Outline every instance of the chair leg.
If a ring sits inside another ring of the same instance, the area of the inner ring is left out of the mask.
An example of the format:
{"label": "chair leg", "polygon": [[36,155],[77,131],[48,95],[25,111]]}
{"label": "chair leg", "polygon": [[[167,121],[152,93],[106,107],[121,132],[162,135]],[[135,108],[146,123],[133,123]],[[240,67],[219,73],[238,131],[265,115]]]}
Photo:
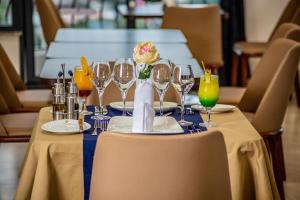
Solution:
{"label": "chair leg", "polygon": [[250,58],[246,55],[244,53],[241,57],[241,85],[242,87],[246,87],[247,86],[248,76],[248,58]]}
{"label": "chair leg", "polygon": [[277,133],[279,134],[269,135],[266,137],[264,137],[265,142],[267,145],[269,153],[271,157],[274,173],[276,183],[281,199],[285,199],[284,191],[284,187],[283,183],[286,178],[285,168],[283,151],[281,134],[283,133],[281,131]]}
{"label": "chair leg", "polygon": [[300,82],[299,78],[300,80],[299,75],[299,69],[296,74],[295,83],[295,89],[296,97],[298,108],[300,108],[300,84],[299,80]]}
{"label": "chair leg", "polygon": [[237,81],[238,71],[239,57],[234,51],[232,54],[232,60],[231,75],[231,86],[237,86]]}

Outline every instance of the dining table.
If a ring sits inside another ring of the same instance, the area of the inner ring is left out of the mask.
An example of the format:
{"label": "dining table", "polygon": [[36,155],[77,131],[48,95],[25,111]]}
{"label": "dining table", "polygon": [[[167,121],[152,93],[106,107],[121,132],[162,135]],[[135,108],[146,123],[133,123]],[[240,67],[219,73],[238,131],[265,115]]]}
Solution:
{"label": "dining table", "polygon": [[[62,43],[52,42],[49,47],[45,58],[79,58],[83,56],[102,59],[107,60],[113,60],[119,58],[128,58],[132,57],[134,47],[136,46],[136,43],[80,43],[76,42],[72,43]],[[162,58],[168,59],[172,60],[178,58],[193,58],[192,54],[187,45],[182,43],[155,43],[156,47]]]}
{"label": "dining table", "polygon": [[[67,135],[49,133],[42,130],[43,124],[52,120],[51,107],[44,107],[40,112],[34,127],[31,138],[20,174],[19,184],[16,193],[15,200],[31,199],[34,200],[70,199],[74,200],[81,199],[88,199],[93,158],[96,144],[98,136],[92,136],[90,130],[82,133]],[[218,125],[209,130],[219,130],[223,134],[226,146],[226,150],[228,157],[229,172],[232,196],[232,200],[249,199],[268,200],[279,199],[273,172],[266,147],[263,139],[239,109],[235,108],[229,112],[215,113],[212,114],[212,120]],[[188,114],[184,116],[196,123],[206,118],[206,115],[196,111],[192,114]],[[206,130],[198,130],[190,133],[186,132],[182,134],[201,134]],[[109,114],[119,115],[116,111],[109,107]],[[173,116],[177,119],[179,113],[173,112]],[[98,134],[109,134],[109,130]],[[87,108],[93,112],[93,105]],[[157,137],[168,137],[168,135],[161,135]],[[87,123],[91,119],[86,119]]]}
{"label": "dining table", "polygon": [[72,28],[60,28],[57,32],[54,41],[57,42],[78,42],[89,43],[87,42],[96,43],[134,43],[146,41],[150,41],[156,43],[187,43],[187,39],[181,31],[176,29],[94,29]]}

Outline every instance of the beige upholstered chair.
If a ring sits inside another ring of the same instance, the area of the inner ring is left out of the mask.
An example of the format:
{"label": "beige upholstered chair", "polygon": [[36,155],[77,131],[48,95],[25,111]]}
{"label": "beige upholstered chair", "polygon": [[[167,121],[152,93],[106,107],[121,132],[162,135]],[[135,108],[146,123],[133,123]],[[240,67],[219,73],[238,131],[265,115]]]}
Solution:
{"label": "beige upholstered chair", "polygon": [[39,12],[40,18],[41,23],[44,35],[44,37],[48,46],[49,46],[52,41],[54,41],[56,33],[59,28],[61,28],[65,27],[65,25],[60,15],[58,10],[52,1],[53,0],[36,0],[36,4],[38,12]]}
{"label": "beige upholstered chair", "polygon": [[0,59],[2,63],[5,68],[6,71],[16,91],[17,90],[23,90],[27,89],[26,86],[23,81],[17,73],[13,64],[7,54],[5,50],[1,44],[0,42]]}
{"label": "beige upholstered chair", "polygon": [[[111,82],[105,90],[103,97],[103,105],[108,105],[112,102],[122,101],[121,95],[120,91],[115,84],[116,83]],[[180,104],[180,97],[172,86],[171,85],[165,95],[164,101],[176,102],[176,103]],[[96,90],[94,88],[94,90],[90,96],[88,97],[87,104],[90,105],[98,105],[99,103],[99,98]],[[134,99],[135,84],[129,89],[126,100],[129,101],[133,101]],[[157,92],[154,89],[154,98],[157,102],[159,99]]]}
{"label": "beige upholstered chair", "polygon": [[271,157],[276,181],[279,192],[282,198],[284,197],[283,182],[285,179],[285,172],[281,137],[282,131],[281,127],[283,122],[293,83],[298,67],[300,56],[300,43],[292,40],[284,39],[278,39],[272,43],[264,55],[256,70],[255,74],[250,81],[246,90],[239,104],[239,107],[257,130],[263,137],[267,145],[267,147]]}
{"label": "beige upholstered chair", "polygon": [[182,31],[186,37],[188,42],[188,45],[193,55],[199,63],[202,59],[210,68],[217,69],[223,66],[222,50],[221,29],[221,21],[220,10],[219,6],[215,5],[211,5],[201,8],[172,7],[166,7],[164,15],[162,24],[162,28],[174,29],[178,29]]}
{"label": "beige upholstered chair", "polygon": [[[51,96],[51,90],[26,90],[16,91],[13,83],[11,79],[9,78],[13,75],[9,76],[8,73],[9,72],[12,74],[16,73],[15,70],[11,70],[7,72],[6,68],[7,69],[10,69],[14,67],[12,66],[4,65],[2,61],[2,56],[0,59],[0,78],[1,82],[0,87],[0,91],[3,95],[3,97],[8,107],[11,112],[37,112],[43,107],[50,105],[52,101]],[[17,73],[14,77],[18,76]]]}
{"label": "beige upholstered chair", "polygon": [[130,135],[111,133],[104,133],[99,136],[94,157],[91,185],[90,199],[93,200],[103,199],[108,200],[153,200],[190,200],[209,199],[213,200],[222,199],[231,199],[231,194],[227,156],[226,149],[223,137],[221,133],[216,131],[206,133],[187,135],[160,136],[140,135]]}
{"label": "beige upholstered chair", "polygon": [[9,113],[9,109],[2,94],[0,92],[0,143],[3,142],[28,142],[30,138],[33,127],[38,114],[36,113]]}
{"label": "beige upholstered chair", "polygon": [[[3,84],[1,91],[7,93],[4,98],[12,98],[12,102],[7,99],[5,100],[9,101],[10,108],[18,108],[22,107],[28,111],[39,111],[40,108],[50,105],[52,101],[52,97],[51,90],[47,89],[27,89],[24,83],[16,71],[15,68],[10,60],[1,44],[0,45],[0,55],[1,67],[0,72],[5,71],[0,76],[4,76],[3,79]],[[14,87],[6,86],[3,85],[11,85]],[[17,100],[17,99],[19,99],[19,104]]]}
{"label": "beige upholstered chair", "polygon": [[[255,80],[251,82],[255,82],[259,85],[263,85],[266,76],[268,80],[269,79],[275,74],[271,71],[267,71],[270,69],[269,65],[273,63],[273,66],[278,66],[278,65],[283,58],[284,57],[280,57],[279,61],[274,55],[274,53],[278,52],[281,50],[271,49],[266,47],[271,45],[267,44],[264,51],[268,52],[269,50],[268,56],[262,56],[262,60],[260,62],[257,66],[255,71],[251,79]],[[220,97],[219,102],[221,103],[238,105],[243,95],[246,90],[248,90],[249,85],[247,88],[239,87],[221,87],[220,90]],[[274,35],[275,39],[273,38],[271,43],[270,44],[274,41],[279,38],[286,38],[294,40],[300,42],[300,26],[290,23],[283,23],[275,33]],[[265,68],[264,72],[263,73],[262,75],[259,69],[264,68]],[[297,88],[298,84],[296,84],[295,86],[296,94],[298,90],[299,92],[299,88]],[[255,91],[256,88],[251,89]],[[276,62],[272,61],[276,60]],[[300,97],[298,97],[299,101]]]}
{"label": "beige upholstered chair", "polygon": [[[300,26],[300,0],[290,0],[290,1],[283,12],[279,20],[274,28],[273,32],[270,36],[268,42],[247,42],[243,41],[235,43],[233,50],[233,55],[231,79],[231,85],[235,87],[238,83],[237,78],[238,75],[241,76],[241,85],[246,86],[249,73],[248,60],[249,57],[261,57],[265,50],[272,40],[282,37],[276,33],[280,27],[284,23],[293,23]],[[240,61],[241,66],[240,75],[238,72],[238,67]],[[300,99],[298,102],[300,107]]]}

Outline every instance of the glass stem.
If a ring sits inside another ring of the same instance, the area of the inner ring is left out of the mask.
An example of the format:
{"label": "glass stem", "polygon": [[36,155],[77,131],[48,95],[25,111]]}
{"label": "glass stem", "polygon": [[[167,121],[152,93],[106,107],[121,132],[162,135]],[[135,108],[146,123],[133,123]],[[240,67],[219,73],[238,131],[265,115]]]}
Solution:
{"label": "glass stem", "polygon": [[163,114],[162,107],[163,109],[163,101],[165,93],[164,92],[160,92],[159,99],[160,97],[160,116],[164,115]]}
{"label": "glass stem", "polygon": [[211,122],[211,108],[207,108],[207,112],[208,116],[207,124],[210,124]]}
{"label": "glass stem", "polygon": [[82,105],[83,103],[82,107],[82,111],[87,111],[86,106],[86,98],[84,96],[82,99]]}
{"label": "glass stem", "polygon": [[181,100],[181,121],[184,121],[184,108],[185,96],[183,92],[180,96]]}
{"label": "glass stem", "polygon": [[123,116],[126,116],[125,105],[127,92],[126,91],[122,91],[122,95],[123,107]]}
{"label": "glass stem", "polygon": [[103,91],[97,88],[98,95],[99,99],[99,104],[100,108],[99,106],[100,115],[103,115],[103,97],[102,99],[103,95]]}

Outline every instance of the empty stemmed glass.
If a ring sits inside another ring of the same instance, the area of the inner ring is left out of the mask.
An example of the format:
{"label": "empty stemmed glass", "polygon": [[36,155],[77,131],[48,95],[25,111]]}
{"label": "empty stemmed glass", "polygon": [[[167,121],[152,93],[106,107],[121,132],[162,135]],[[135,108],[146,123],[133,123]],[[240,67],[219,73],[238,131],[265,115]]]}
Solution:
{"label": "empty stemmed glass", "polygon": [[178,64],[174,67],[172,77],[172,84],[173,86],[179,94],[181,99],[181,119],[178,123],[182,126],[188,126],[192,124],[192,122],[185,121],[184,118],[184,109],[185,95],[190,91],[194,84],[194,77],[191,66],[190,65],[182,64]]}
{"label": "empty stemmed glass", "polygon": [[165,93],[169,87],[171,79],[171,65],[169,60],[161,59],[163,60],[160,60],[153,65],[153,68],[151,74],[151,79],[154,86],[159,96],[160,104],[160,116],[164,115],[163,114],[162,110],[163,106],[163,102],[165,94]]}
{"label": "empty stemmed glass", "polygon": [[132,86],[136,79],[136,76],[135,67],[132,59],[129,58],[127,59],[122,58],[117,60],[114,66],[113,72],[112,74],[113,80],[119,89],[121,93],[122,97],[123,105],[123,116],[126,116],[125,105],[126,98],[129,88]]}
{"label": "empty stemmed glass", "polygon": [[106,87],[107,87],[111,80],[111,71],[109,63],[105,61],[101,61],[103,62],[97,62],[93,67],[93,76],[91,76],[91,79],[95,87],[96,87],[99,98],[99,105],[100,103],[99,113],[95,113],[95,116],[91,117],[93,119],[97,119],[101,120],[106,119],[110,119],[110,117],[109,116],[105,116],[103,111],[104,109],[103,104],[103,100],[102,98]]}

